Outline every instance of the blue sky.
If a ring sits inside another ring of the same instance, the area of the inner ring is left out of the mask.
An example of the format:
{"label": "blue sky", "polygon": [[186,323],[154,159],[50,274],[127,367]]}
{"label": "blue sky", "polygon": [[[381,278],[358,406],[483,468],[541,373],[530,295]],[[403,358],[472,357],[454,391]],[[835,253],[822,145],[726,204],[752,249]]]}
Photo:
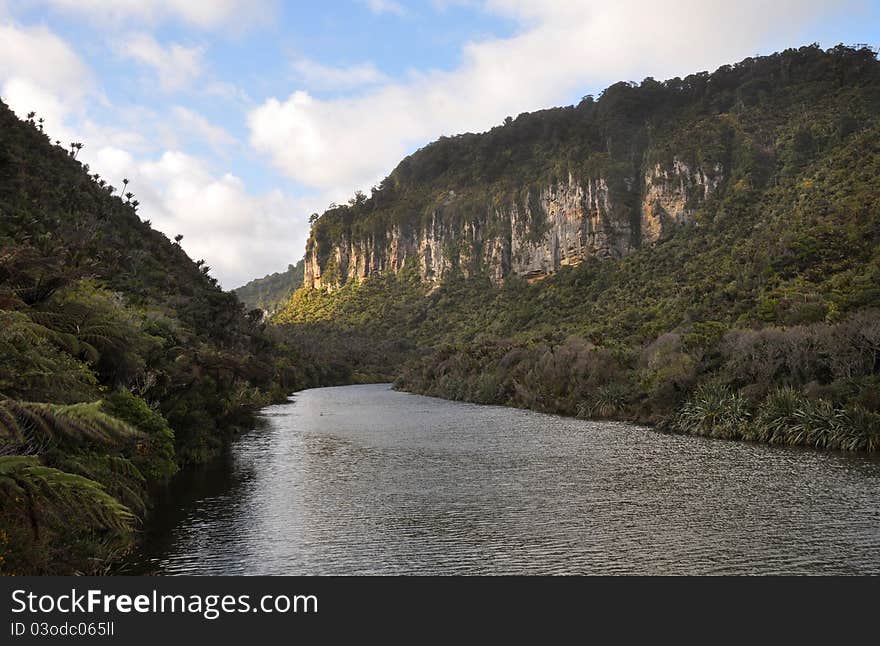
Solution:
{"label": "blue sky", "polygon": [[204,258],[227,289],[285,266],[303,255],[309,214],[380,181],[404,155],[442,135],[484,130],[519,112],[572,103],[619,80],[661,79],[708,69],[749,56],[814,42],[880,45],[880,1],[781,0],[777,2],[701,0],[668,3],[640,0],[431,0],[423,2],[364,0],[312,3],[269,0],[0,0],[0,97],[21,115],[33,109],[45,118],[47,131],[64,142],[83,141],[82,159],[117,187],[125,176],[142,205],[139,213],[168,235],[184,234],[183,245],[193,258]]}

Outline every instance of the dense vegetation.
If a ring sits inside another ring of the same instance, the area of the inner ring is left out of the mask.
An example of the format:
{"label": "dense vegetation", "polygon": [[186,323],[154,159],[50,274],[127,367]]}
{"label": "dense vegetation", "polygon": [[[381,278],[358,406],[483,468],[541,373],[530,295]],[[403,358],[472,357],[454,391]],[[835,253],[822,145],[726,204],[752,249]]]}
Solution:
{"label": "dense vegetation", "polygon": [[[345,281],[332,250],[343,240],[386,239],[393,226],[404,236],[424,229],[436,214],[445,228],[460,231],[480,221],[483,235],[503,237],[510,222],[490,215],[503,205],[535,198],[540,188],[572,176],[582,181],[603,177],[613,197],[613,221],[631,223],[634,245],[640,245],[640,212],[644,173],[658,162],[668,167],[674,158],[693,168],[723,167],[724,181],[712,198],[692,205],[698,224],[730,225],[757,206],[781,181],[790,182],[814,161],[831,153],[846,138],[875,122],[880,102],[877,61],[873,50],[838,47],[826,52],[815,46],[742,61],[716,70],[660,82],[648,77],[640,84],[621,82],[608,87],[597,100],[588,95],[578,105],[522,114],[485,133],[444,137],[404,159],[368,196],[358,193],[348,204],[333,205],[315,221],[306,254],[316,256],[324,284]],[[458,248],[463,236],[450,235],[445,253],[454,263],[460,258],[468,275],[485,271],[483,256]],[[535,209],[538,218],[529,234],[541,237],[540,209]],[[744,229],[732,226],[727,233],[741,236]]]}
{"label": "dense vegetation", "polygon": [[233,290],[240,300],[250,309],[259,309],[271,314],[279,310],[304,283],[304,260],[301,260],[294,265],[289,265],[286,271],[273,273],[263,277],[252,280],[245,285]]}
{"label": "dense vegetation", "polygon": [[[662,423],[665,429],[716,436],[859,450],[878,448],[880,395],[880,65],[873,50],[840,47],[826,51],[810,46],[671,81],[613,85],[597,101],[587,97],[579,106],[523,115],[485,134],[443,139],[406,159],[370,197],[358,196],[348,205],[332,208],[315,222],[311,243],[321,252],[337,236],[423,217],[425,205],[449,190],[497,190],[601,162],[621,182],[633,169],[662,158],[724,159],[727,175],[717,194],[696,213],[695,222],[620,260],[590,260],[532,285],[511,275],[500,286],[481,276],[453,277],[436,289],[420,283],[414,268],[325,291],[301,289],[275,318],[294,334],[324,329],[324,354],[354,374],[377,377],[398,375],[400,387],[437,396],[593,417],[621,417]],[[355,353],[345,344],[334,354],[336,339],[367,339],[368,353]]]}
{"label": "dense vegetation", "polygon": [[41,120],[20,121],[0,102],[0,498],[0,574],[100,572],[131,547],[139,527],[149,513],[151,494],[181,467],[210,460],[240,428],[249,424],[250,411],[311,382],[319,373],[298,361],[296,352],[266,330],[256,314],[249,316],[234,294],[222,292],[202,261],[193,263],[180,247],[139,219],[133,193],[121,194],[76,159],[80,143],[66,149],[49,141]]}

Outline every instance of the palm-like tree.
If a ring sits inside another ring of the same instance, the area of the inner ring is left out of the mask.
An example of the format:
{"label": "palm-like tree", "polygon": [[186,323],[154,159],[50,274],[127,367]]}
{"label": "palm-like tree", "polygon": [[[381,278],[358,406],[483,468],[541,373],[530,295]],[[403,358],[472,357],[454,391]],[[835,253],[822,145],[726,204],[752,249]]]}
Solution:
{"label": "palm-like tree", "polygon": [[102,485],[87,478],[42,465],[37,456],[0,456],[0,503],[11,502],[9,508],[22,510],[28,515],[34,534],[39,533],[40,527],[50,521],[65,526],[73,517],[79,522],[85,521],[94,526],[126,534],[137,520],[128,508],[106,492]]}
{"label": "palm-like tree", "polygon": [[130,441],[146,440],[142,433],[125,423],[101,411],[101,401],[69,405],[29,402],[6,399],[0,401],[0,444],[17,447],[26,452],[34,452],[47,445],[69,442],[89,442],[118,447]]}

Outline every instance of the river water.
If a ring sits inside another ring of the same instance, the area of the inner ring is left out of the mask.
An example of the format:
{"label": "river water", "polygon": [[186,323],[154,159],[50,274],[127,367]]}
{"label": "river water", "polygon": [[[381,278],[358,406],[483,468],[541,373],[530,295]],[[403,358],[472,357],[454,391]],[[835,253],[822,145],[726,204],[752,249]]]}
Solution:
{"label": "river water", "polygon": [[775,574],[880,573],[880,461],[870,457],[666,435],[623,423],[584,421],[507,408],[457,403],[392,391],[387,384],[304,390],[287,403],[264,409],[260,426],[236,440],[226,457],[209,468],[185,475],[173,490],[184,494],[161,502],[141,551],[130,560],[128,571],[179,574]]}

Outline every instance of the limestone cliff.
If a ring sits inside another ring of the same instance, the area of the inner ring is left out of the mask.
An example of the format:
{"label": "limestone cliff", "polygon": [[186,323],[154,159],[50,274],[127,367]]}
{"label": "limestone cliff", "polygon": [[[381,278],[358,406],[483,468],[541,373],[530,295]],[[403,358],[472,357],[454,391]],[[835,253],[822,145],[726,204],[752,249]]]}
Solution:
{"label": "limestone cliff", "polygon": [[644,190],[641,202],[641,215],[640,226],[641,240],[643,244],[654,244],[665,232],[678,225],[690,222],[695,208],[701,203],[707,201],[718,188],[724,176],[722,163],[718,162],[706,169],[699,166],[693,168],[675,157],[671,166],[667,168],[658,163],[644,173]]}
{"label": "limestone cliff", "polygon": [[[661,245],[683,227],[725,226],[723,219],[739,217],[750,197],[801,171],[821,147],[842,139],[879,111],[875,84],[876,54],[869,48],[838,47],[825,51],[813,46],[757,58],[667,81],[619,82],[605,89],[597,100],[588,95],[577,105],[521,114],[486,132],[443,137],[407,157],[367,196],[360,193],[346,205],[332,206],[315,221],[306,250],[305,287],[332,289],[347,282],[407,268],[427,283],[439,283],[454,275],[486,275],[497,283],[512,275],[536,280],[584,260],[621,258],[646,247]],[[841,87],[860,98],[833,105],[811,121],[804,118],[806,107],[820,101],[838,101]],[[846,82],[835,81],[839,70],[847,70]]]}
{"label": "limestone cliff", "polygon": [[735,70],[722,68],[713,75],[702,73],[661,83],[648,78],[640,85],[620,82],[606,89],[598,101],[586,96],[578,105],[519,115],[484,133],[444,137],[405,158],[369,196],[360,194],[346,205],[331,207],[315,221],[306,250],[305,287],[331,290],[348,282],[409,268],[427,283],[440,283],[453,275],[486,275],[497,283],[512,275],[536,280],[589,259],[619,259],[642,248],[660,244],[683,226],[709,223],[732,186],[739,192],[760,188],[784,164],[792,165],[794,157],[777,157],[778,143],[762,131],[746,129],[742,116],[735,115],[747,99],[757,106],[753,83],[734,93],[729,74],[749,74],[751,62]]}
{"label": "limestone cliff", "polygon": [[723,165],[718,161],[707,168],[691,166],[675,158],[670,166],[656,163],[642,173],[642,184],[627,176],[612,190],[606,177],[578,178],[571,173],[563,180],[531,186],[485,202],[475,208],[472,198],[450,189],[415,226],[394,223],[385,228],[359,234],[347,229],[334,239],[320,241],[314,234],[308,243],[305,266],[305,286],[331,290],[350,280],[363,280],[369,276],[401,270],[411,262],[424,282],[441,282],[455,270],[466,276],[482,272],[498,283],[511,274],[535,281],[569,265],[576,265],[588,258],[621,258],[643,244],[655,244],[664,233],[691,220],[696,207],[711,197],[723,180]]}

